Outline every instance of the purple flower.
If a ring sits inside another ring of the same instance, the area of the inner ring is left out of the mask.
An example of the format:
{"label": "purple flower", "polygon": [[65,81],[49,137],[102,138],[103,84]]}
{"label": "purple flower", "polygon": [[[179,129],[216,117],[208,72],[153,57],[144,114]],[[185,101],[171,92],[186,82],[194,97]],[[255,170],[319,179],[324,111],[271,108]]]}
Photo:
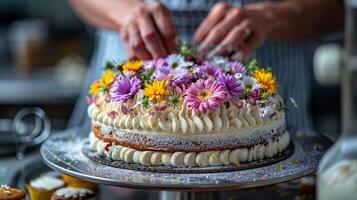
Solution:
{"label": "purple flower", "polygon": [[158,72],[156,76],[156,79],[161,80],[166,80],[171,82],[175,85],[180,85],[188,83],[190,80],[189,73],[188,69],[180,67],[173,69],[168,66],[162,66],[158,68]]}
{"label": "purple flower", "polygon": [[255,105],[257,101],[261,100],[263,92],[264,91],[260,88],[256,88],[258,89],[254,89],[249,93],[248,98],[247,97],[249,103],[253,105]]}
{"label": "purple flower", "polygon": [[246,74],[246,69],[241,62],[237,61],[234,61],[230,63],[231,65],[231,70],[233,74],[239,73],[244,74]]}
{"label": "purple flower", "polygon": [[244,93],[244,90],[240,83],[236,80],[236,78],[231,75],[227,75],[221,74],[223,75],[219,75],[217,79],[218,83],[225,87],[229,95],[228,95],[230,99],[237,100],[241,98]]}
{"label": "purple flower", "polygon": [[144,62],[144,69],[149,70],[155,70],[160,67],[163,66],[168,66],[168,64],[164,58],[157,58],[159,59],[148,60]]}
{"label": "purple flower", "polygon": [[121,76],[118,76],[114,82],[111,90],[112,96],[112,98],[114,101],[122,103],[127,101],[127,100],[131,98],[137,93],[141,86],[141,82],[138,78],[134,76],[130,78]]}
{"label": "purple flower", "polygon": [[228,94],[224,87],[217,82],[213,81],[212,79],[204,80],[200,79],[196,83],[192,83],[190,87],[186,90],[184,100],[187,106],[195,111],[199,111],[203,113],[206,113],[207,111],[211,112],[215,112],[215,111],[218,107],[222,106],[224,101]]}
{"label": "purple flower", "polygon": [[205,63],[199,67],[198,74],[199,78],[208,78],[205,76],[217,76],[224,73],[223,68],[218,67],[214,67],[208,64],[209,63]]}

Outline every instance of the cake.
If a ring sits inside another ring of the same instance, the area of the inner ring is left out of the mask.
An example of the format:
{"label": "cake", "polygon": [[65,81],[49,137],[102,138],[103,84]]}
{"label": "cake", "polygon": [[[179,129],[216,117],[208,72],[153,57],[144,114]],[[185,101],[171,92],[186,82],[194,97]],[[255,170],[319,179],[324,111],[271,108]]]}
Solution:
{"label": "cake", "polygon": [[58,189],[66,186],[66,183],[61,179],[56,177],[48,176],[42,176],[30,181],[30,184],[26,185],[27,189],[28,189],[30,197],[31,200],[50,200],[53,193]]}
{"label": "cake", "polygon": [[1,185],[0,188],[0,200],[25,200],[26,198],[26,193],[25,193],[19,189],[15,188],[10,188],[9,186],[5,185]]}
{"label": "cake", "polygon": [[207,58],[187,49],[160,59],[146,61],[132,60],[121,63],[107,63],[102,76],[91,85],[88,98],[89,105],[88,114],[92,121],[91,132],[89,136],[89,146],[100,155],[105,156],[114,161],[121,161],[149,166],[164,165],[174,167],[203,167],[227,165],[271,158],[283,151],[290,143],[289,134],[286,130],[284,106],[282,99],[277,93],[277,81],[270,68],[259,68],[257,61],[253,60],[246,65],[227,56],[216,56],[212,58]]}
{"label": "cake", "polygon": [[80,179],[71,176],[65,175],[63,173],[62,178],[66,183],[67,185],[67,187],[78,188],[84,188],[96,191],[97,189],[98,191],[98,185],[95,183],[90,182]]}
{"label": "cake", "polygon": [[52,194],[51,200],[95,200],[95,194],[92,190],[84,188],[76,188],[70,187],[67,187],[63,188],[56,190],[56,192]]}

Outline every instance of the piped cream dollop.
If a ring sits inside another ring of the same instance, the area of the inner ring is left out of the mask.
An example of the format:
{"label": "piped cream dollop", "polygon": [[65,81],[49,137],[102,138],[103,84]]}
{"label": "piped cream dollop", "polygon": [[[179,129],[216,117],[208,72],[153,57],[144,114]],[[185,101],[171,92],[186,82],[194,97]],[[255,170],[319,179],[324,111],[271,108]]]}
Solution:
{"label": "piped cream dollop", "polygon": [[[241,148],[229,150],[197,152],[173,152],[151,151],[140,151],[132,148],[124,147],[117,145],[113,145],[111,149],[105,147],[109,144],[96,138],[91,132],[90,141],[90,147],[100,155],[109,157],[114,160],[122,160],[128,163],[136,163],[148,166],[159,165],[164,165],[178,167],[182,166],[195,167],[218,166],[223,165],[236,164],[242,162],[248,162],[272,157],[281,152],[286,148],[287,148],[290,142],[290,137],[288,131],[273,140],[268,141],[266,144],[258,144],[249,148]],[[106,151],[110,151],[110,153],[106,153]]]}
{"label": "piped cream dollop", "polygon": [[[190,134],[200,134],[217,133],[231,129],[238,130],[261,126],[280,119],[284,118],[284,111],[276,109],[275,103],[281,100],[280,96],[272,97],[271,105],[260,108],[257,106],[253,106],[244,100],[243,103],[243,107],[240,109],[232,103],[229,103],[228,107],[224,106],[218,109],[214,113],[208,114],[202,114],[188,109],[184,102],[173,108],[168,108],[165,110],[151,115],[139,102],[134,102],[133,110],[131,113],[123,113],[122,111],[121,104],[114,102],[107,103],[106,101],[100,101],[100,107],[96,104],[91,104],[88,108],[88,114],[93,120],[111,127],[124,130],[149,131],[161,131],[176,134],[181,134],[185,135]],[[134,98],[137,101],[141,98]]]}

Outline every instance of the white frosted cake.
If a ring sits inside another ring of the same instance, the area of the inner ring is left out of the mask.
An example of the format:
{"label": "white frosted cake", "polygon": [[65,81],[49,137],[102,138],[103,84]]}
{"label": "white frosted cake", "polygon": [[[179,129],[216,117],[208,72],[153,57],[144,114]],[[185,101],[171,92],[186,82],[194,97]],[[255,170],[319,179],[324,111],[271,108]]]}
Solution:
{"label": "white frosted cake", "polygon": [[214,57],[210,59],[203,59],[190,54],[180,53],[156,60],[144,61],[137,60],[119,64],[108,64],[102,77],[91,85],[88,112],[92,122],[92,131],[89,138],[91,148],[101,155],[109,157],[113,160],[120,160],[130,163],[136,163],[148,166],[160,165],[175,166],[202,167],[234,164],[270,158],[281,152],[289,145],[290,137],[286,129],[284,107],[281,97],[277,93],[277,86],[276,79],[269,69],[260,68],[254,60],[245,66],[240,62],[232,60],[227,57]]}

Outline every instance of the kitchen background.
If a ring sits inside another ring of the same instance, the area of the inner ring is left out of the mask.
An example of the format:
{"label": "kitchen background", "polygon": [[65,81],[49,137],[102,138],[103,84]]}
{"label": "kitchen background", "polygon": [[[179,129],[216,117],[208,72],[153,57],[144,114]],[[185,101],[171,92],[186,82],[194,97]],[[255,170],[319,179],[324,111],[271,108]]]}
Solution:
{"label": "kitchen background", "polygon": [[[96,33],[94,29],[84,24],[73,12],[66,1],[62,0],[57,1],[35,0],[0,0],[0,7],[0,182],[11,180],[15,172],[20,165],[15,157],[15,148],[11,133],[12,121],[15,115],[21,108],[34,106],[42,108],[51,119],[52,133],[65,129],[67,122],[70,117],[77,98],[82,90],[82,85],[96,41]],[[311,106],[314,116],[314,122],[316,130],[327,135],[332,138],[336,138],[339,132],[340,106],[340,95],[339,86],[327,87],[320,86],[312,78],[313,86]],[[316,47],[323,42],[329,42],[342,43],[342,34],[337,34],[327,38],[319,39],[311,48],[307,49],[312,55]],[[38,147],[29,148],[29,156],[38,159]],[[311,72],[309,76],[313,76],[311,61]]]}

